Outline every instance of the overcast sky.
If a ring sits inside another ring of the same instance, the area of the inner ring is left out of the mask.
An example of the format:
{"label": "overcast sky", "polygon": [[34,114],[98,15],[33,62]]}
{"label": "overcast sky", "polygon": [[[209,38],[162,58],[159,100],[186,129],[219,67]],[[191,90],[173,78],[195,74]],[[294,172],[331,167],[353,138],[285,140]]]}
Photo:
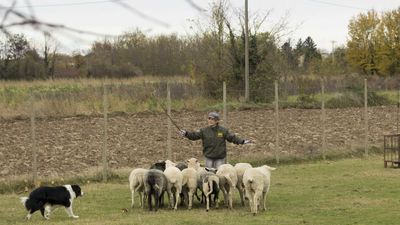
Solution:
{"label": "overcast sky", "polygon": [[[212,1],[208,0],[120,0],[120,5],[110,0],[18,0],[16,9],[25,12],[29,12],[28,2],[32,5],[33,12],[37,18],[45,22],[60,24],[76,29],[94,32],[101,34],[118,35],[138,28],[150,35],[176,33],[183,35],[190,33],[191,19],[204,19],[204,14],[197,10],[196,6],[208,10]],[[369,9],[374,9],[378,12],[393,10],[400,7],[400,0],[249,0],[249,15],[262,14],[273,10],[265,23],[265,29],[269,29],[268,25],[275,24],[279,19],[288,15],[289,29],[295,31],[286,37],[293,39],[295,44],[299,38],[305,39],[308,35],[312,37],[318,48],[330,51],[332,47],[332,41],[335,41],[335,46],[345,45],[347,36],[347,25],[351,18],[361,13],[366,13]],[[53,31],[53,35],[60,41],[60,52],[71,52],[78,49],[88,49],[93,40],[101,40],[105,36],[85,35],[68,32]],[[33,31],[27,26],[22,29],[14,29],[13,32],[23,33],[40,48],[43,35]],[[245,0],[229,0],[231,7],[236,8],[243,8]],[[10,6],[13,0],[0,0],[0,6]],[[4,10],[0,12],[0,17],[3,18]],[[122,3],[130,6],[122,7]],[[194,2],[195,6],[191,5],[190,2]]]}

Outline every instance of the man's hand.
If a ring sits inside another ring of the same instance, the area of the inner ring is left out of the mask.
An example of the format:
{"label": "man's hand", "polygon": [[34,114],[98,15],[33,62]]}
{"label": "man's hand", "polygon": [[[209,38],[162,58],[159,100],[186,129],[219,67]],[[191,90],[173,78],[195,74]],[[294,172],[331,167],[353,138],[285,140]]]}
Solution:
{"label": "man's hand", "polygon": [[180,132],[181,136],[185,137],[187,133],[187,131],[182,129],[181,131],[180,129]]}
{"label": "man's hand", "polygon": [[249,144],[253,142],[250,140],[244,140],[243,144]]}

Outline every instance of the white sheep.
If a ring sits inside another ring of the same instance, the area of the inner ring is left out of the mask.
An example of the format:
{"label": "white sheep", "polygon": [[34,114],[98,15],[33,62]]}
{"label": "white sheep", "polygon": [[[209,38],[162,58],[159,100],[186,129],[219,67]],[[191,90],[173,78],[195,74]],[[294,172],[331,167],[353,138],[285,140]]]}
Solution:
{"label": "white sheep", "polygon": [[233,188],[236,187],[237,183],[237,174],[235,169],[232,165],[228,164],[222,164],[222,165],[218,167],[216,174],[219,178],[220,184],[220,188],[224,195],[224,200],[226,205],[231,209],[233,208],[233,204],[232,193]]}
{"label": "white sheep", "polygon": [[210,206],[211,196],[212,195],[214,195],[215,208],[218,208],[219,202],[218,196],[219,194],[219,189],[220,191],[219,185],[220,181],[218,176],[212,172],[205,171],[200,174],[200,176],[202,185],[201,188],[206,200],[206,211],[208,211]]}
{"label": "white sheep", "polygon": [[[169,160],[165,161],[166,168],[164,172],[165,176],[167,177],[168,183],[167,188],[167,192],[170,198],[170,205],[176,210],[177,210],[177,206],[179,201],[180,195],[182,188],[182,182],[183,178],[182,173],[176,166],[177,165]],[[173,194],[172,191],[174,188],[175,192]],[[174,201],[175,198],[175,203]]]}
{"label": "white sheep", "polygon": [[195,193],[197,189],[197,172],[195,169],[191,168],[187,168],[182,170],[182,190],[185,199],[188,199],[188,209],[191,209],[193,204],[193,196]]}
{"label": "white sheep", "polygon": [[219,177],[215,175],[216,170],[213,168],[208,168],[202,167],[201,168],[200,163],[196,158],[192,158],[188,160],[187,159],[188,168],[192,168],[196,170],[197,172],[197,188],[202,192],[202,196],[206,196],[206,208],[207,212],[209,210],[210,202],[210,195],[213,194],[214,196],[215,203],[215,207],[218,208],[218,196],[220,188],[219,187]]}
{"label": "white sheep", "polygon": [[236,187],[238,189],[241,201],[241,205],[243,206],[245,205],[244,200],[244,193],[245,191],[243,181],[243,175],[246,170],[250,168],[252,168],[251,164],[247,163],[238,163],[233,167],[236,169],[238,181]]}
{"label": "white sheep", "polygon": [[277,168],[270,167],[265,165],[260,167],[254,168],[250,168],[246,170],[243,176],[243,182],[245,187],[246,195],[249,200],[250,208],[253,215],[256,215],[258,210],[258,206],[261,205],[263,210],[266,211],[266,197],[270,187],[270,180],[271,172]]}
{"label": "white sheep", "polygon": [[131,196],[132,200],[131,205],[132,209],[134,206],[134,195],[135,191],[138,192],[139,195],[140,205],[143,209],[144,205],[144,196],[142,196],[142,193],[144,193],[144,175],[147,171],[148,173],[148,169],[137,168],[133,170],[132,170],[129,176],[129,185],[131,192]]}
{"label": "white sheep", "polygon": [[187,160],[187,164],[188,168],[192,168],[196,170],[197,172],[200,168],[200,161],[199,163],[198,159],[194,158],[191,158]]}

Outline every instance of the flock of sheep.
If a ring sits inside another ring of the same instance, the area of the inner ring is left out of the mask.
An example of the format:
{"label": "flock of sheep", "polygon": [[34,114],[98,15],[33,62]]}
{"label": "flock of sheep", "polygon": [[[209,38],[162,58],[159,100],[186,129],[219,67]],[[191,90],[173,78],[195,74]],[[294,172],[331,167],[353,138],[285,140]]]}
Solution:
{"label": "flock of sheep", "polygon": [[255,215],[260,207],[262,210],[266,210],[265,201],[270,185],[271,171],[276,169],[266,165],[254,168],[248,163],[238,163],[233,166],[230,164],[223,164],[216,169],[201,167],[199,161],[195,158],[191,158],[185,163],[175,163],[169,160],[155,163],[150,169],[137,168],[132,170],[129,177],[129,184],[131,192],[132,201],[131,206],[134,207],[134,195],[136,191],[139,195],[140,205],[143,209],[145,200],[147,199],[149,210],[153,210],[152,199],[154,199],[154,207],[155,211],[163,205],[163,198],[165,191],[168,194],[170,207],[176,210],[180,199],[186,203],[188,209],[192,208],[194,195],[197,195],[197,188],[202,192],[201,202],[205,202],[207,212],[210,208],[210,204],[214,204],[217,209],[219,202],[218,196],[220,191],[223,193],[225,205],[231,209],[233,206],[232,196],[234,188],[238,188],[242,206],[246,205],[244,204],[245,196],[249,202],[251,212]]}

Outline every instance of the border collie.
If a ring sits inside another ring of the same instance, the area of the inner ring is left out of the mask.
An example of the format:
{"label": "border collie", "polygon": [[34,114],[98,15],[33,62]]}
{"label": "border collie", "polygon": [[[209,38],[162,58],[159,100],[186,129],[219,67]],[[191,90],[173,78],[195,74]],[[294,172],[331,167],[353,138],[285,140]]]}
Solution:
{"label": "border collie", "polygon": [[45,219],[49,219],[51,213],[56,207],[64,206],[67,213],[69,217],[80,218],[73,214],[72,206],[74,199],[78,197],[83,195],[80,186],[76,185],[63,185],[65,186],[49,187],[40,187],[34,190],[30,193],[29,197],[21,197],[20,199],[22,203],[28,211],[27,219],[30,219],[32,215],[35,211],[40,210],[41,214]]}

